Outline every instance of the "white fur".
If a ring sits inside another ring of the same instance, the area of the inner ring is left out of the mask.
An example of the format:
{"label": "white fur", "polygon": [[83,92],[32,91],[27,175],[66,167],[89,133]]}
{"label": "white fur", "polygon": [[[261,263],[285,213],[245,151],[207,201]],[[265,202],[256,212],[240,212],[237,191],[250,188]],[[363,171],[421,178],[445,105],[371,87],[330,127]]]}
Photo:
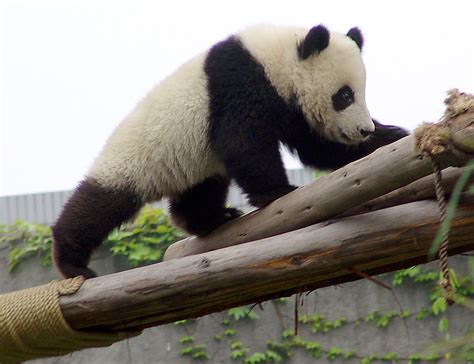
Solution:
{"label": "white fur", "polygon": [[225,169],[210,149],[207,136],[208,116],[208,104],[207,79],[203,69],[205,55],[201,54],[181,67],[177,71],[154,88],[136,107],[116,129],[92,167],[88,175],[103,185],[113,188],[131,188],[147,201],[157,200],[164,196],[173,196],[212,175],[217,174],[225,174]]}
{"label": "white fur", "polygon": [[[331,32],[329,46],[319,54],[315,54],[304,60],[299,59],[296,45],[308,34],[308,29],[268,26],[247,28],[239,36],[245,46],[264,67],[267,76],[276,89],[280,96],[288,102],[295,96],[306,117],[313,127],[331,140],[348,143],[340,134],[345,133],[356,143],[364,139],[358,129],[374,130],[374,126],[367,108],[365,100],[365,85],[366,77],[365,68],[361,57],[360,50],[354,41],[345,35]],[[333,109],[331,97],[344,85],[350,86],[355,93],[355,103],[339,113]]]}
{"label": "white fur", "polygon": [[[208,140],[208,103],[207,78],[203,68],[206,54],[201,54],[182,66],[173,74],[164,80],[147,95],[114,131],[90,170],[88,176],[98,181],[101,185],[116,189],[131,188],[146,201],[158,200],[165,196],[172,197],[212,175],[225,175],[225,167],[211,150]],[[307,29],[261,26],[247,29],[238,35],[244,45],[263,66],[269,79],[281,96],[287,101],[295,94],[303,111],[316,128],[329,138],[339,140],[338,128],[342,127],[345,133],[357,140],[357,127],[372,123],[365,105],[365,70],[356,44],[347,37],[331,32],[330,46],[319,55],[310,57],[303,62],[297,58],[297,44],[307,33]],[[331,96],[344,84],[351,86],[356,96],[356,103],[339,113],[333,110]]]}

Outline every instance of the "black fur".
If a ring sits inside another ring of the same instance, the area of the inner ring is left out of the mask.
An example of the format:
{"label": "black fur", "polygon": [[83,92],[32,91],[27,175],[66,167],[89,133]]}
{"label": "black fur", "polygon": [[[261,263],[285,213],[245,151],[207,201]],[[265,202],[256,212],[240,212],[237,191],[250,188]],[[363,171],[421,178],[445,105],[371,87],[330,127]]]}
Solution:
{"label": "black fur", "polygon": [[358,48],[362,51],[364,41],[363,36],[359,28],[355,27],[353,27],[348,31],[347,36],[351,38],[357,44]]}
{"label": "black fur", "polygon": [[377,148],[406,136],[407,132],[401,128],[388,126],[376,123],[376,129],[369,141],[355,146],[351,146],[326,140],[311,129],[302,112],[295,102],[289,105],[280,97],[266,76],[263,68],[242,45],[237,38],[232,37],[212,47],[208,55],[205,65],[205,70],[208,77],[208,87],[210,98],[210,121],[209,134],[211,145],[225,164],[229,177],[235,180],[247,195],[251,204],[261,207],[296,188],[288,184],[279,149],[279,142],[286,144],[290,149],[297,152],[304,165],[325,169],[335,169],[369,154]]}
{"label": "black fur", "polygon": [[261,207],[295,188],[289,185],[279,150],[279,141],[283,137],[286,120],[290,116],[288,107],[265,77],[264,68],[253,59],[236,38],[232,37],[213,47],[208,54],[205,64],[205,71],[208,77],[208,89],[210,97],[210,116],[209,137],[212,146],[224,163],[229,177],[233,178],[248,196],[250,201],[254,206]]}
{"label": "black fur", "polygon": [[174,224],[191,234],[202,236],[207,234],[215,228],[232,219],[241,215],[242,212],[233,208],[225,208],[229,183],[227,178],[219,176],[215,176],[207,179],[201,183],[192,187],[176,198],[171,199],[170,204],[170,211]]}
{"label": "black fur", "polygon": [[365,142],[350,146],[340,143],[329,141],[311,131],[307,123],[299,123],[295,124],[294,128],[288,135],[286,142],[290,149],[297,152],[300,160],[303,164],[321,169],[337,169],[347,164],[363,157],[371,153],[380,147],[394,142],[408,135],[407,131],[399,127],[380,124],[374,119],[375,130],[371,137]]}
{"label": "black fur", "polygon": [[62,212],[52,229],[53,235],[53,253],[55,264],[63,275],[68,278],[82,275],[86,278],[91,278],[97,275],[87,267],[92,251],[99,246],[102,242],[113,229],[132,217],[141,207],[142,203],[136,195],[128,191],[116,191],[102,187],[92,179],[86,179],[80,183],[69,200],[64,207]]}
{"label": "black fur", "polygon": [[353,90],[348,86],[346,85],[342,87],[333,95],[332,96],[332,100],[333,106],[336,111],[341,111],[345,109],[349,106],[354,102],[354,95]]}
{"label": "black fur", "polygon": [[299,57],[303,60],[315,53],[319,53],[328,47],[329,43],[330,35],[329,31],[323,25],[319,25],[310,29],[304,40],[298,45],[297,49]]}

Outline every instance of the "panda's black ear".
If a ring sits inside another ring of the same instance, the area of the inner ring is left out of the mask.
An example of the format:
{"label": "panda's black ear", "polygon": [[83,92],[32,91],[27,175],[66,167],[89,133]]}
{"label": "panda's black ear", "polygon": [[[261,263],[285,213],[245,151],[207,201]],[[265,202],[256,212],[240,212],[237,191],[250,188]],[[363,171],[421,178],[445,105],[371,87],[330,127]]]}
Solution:
{"label": "panda's black ear", "polygon": [[346,35],[353,40],[357,45],[362,52],[362,50],[364,41],[363,36],[359,28],[355,27],[354,27],[350,29]]}
{"label": "panda's black ear", "polygon": [[297,48],[299,57],[303,60],[306,59],[314,53],[318,53],[324,50],[329,44],[330,34],[328,30],[323,25],[319,25],[310,29],[308,33],[303,40],[299,43]]}

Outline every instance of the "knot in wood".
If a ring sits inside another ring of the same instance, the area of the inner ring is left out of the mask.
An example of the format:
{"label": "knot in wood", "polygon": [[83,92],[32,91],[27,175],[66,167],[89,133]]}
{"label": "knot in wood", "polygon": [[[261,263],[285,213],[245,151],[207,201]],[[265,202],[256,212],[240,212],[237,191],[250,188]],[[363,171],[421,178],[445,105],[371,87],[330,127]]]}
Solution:
{"label": "knot in wood", "polygon": [[210,263],[210,260],[207,258],[205,257],[201,259],[198,265],[201,268],[205,268],[209,267]]}
{"label": "knot in wood", "polygon": [[291,257],[289,263],[292,265],[301,265],[303,260],[303,257],[300,255],[296,255]]}

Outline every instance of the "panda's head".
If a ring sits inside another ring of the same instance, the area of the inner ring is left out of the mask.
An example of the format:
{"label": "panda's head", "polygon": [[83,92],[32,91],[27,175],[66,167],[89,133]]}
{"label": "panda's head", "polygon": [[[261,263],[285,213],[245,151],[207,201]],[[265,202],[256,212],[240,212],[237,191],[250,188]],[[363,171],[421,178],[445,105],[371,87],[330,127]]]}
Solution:
{"label": "panda's head", "polygon": [[362,34],[358,28],[351,28],[346,35],[329,32],[324,26],[320,25],[310,29],[296,45],[296,64],[293,70],[294,82],[293,87],[297,102],[309,124],[326,138],[333,141],[348,144],[354,144],[366,140],[375,129],[375,128],[366,105],[365,96],[366,75],[361,53],[363,42]]}

